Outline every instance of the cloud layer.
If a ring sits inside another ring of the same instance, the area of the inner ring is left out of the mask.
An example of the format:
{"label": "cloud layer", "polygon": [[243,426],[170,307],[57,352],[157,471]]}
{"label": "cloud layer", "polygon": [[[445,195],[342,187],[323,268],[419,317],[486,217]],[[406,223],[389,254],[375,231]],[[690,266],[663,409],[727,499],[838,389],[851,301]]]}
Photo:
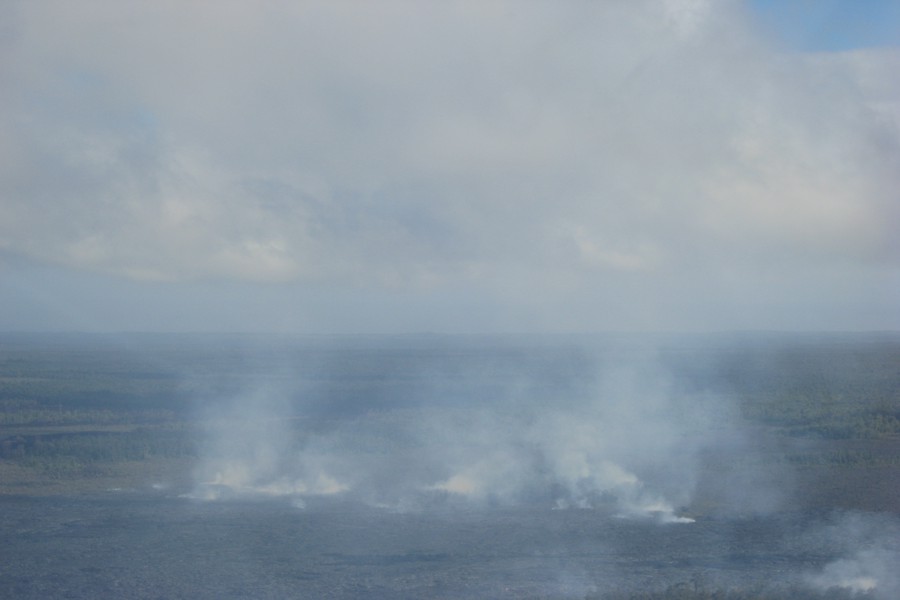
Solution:
{"label": "cloud layer", "polygon": [[[721,320],[737,327],[780,325],[814,312],[807,326],[897,327],[891,304],[898,291],[900,152],[897,85],[885,83],[900,64],[896,49],[813,56],[780,52],[760,36],[746,7],[738,2],[647,1],[595,3],[286,3],[209,5],[160,2],[141,4],[7,2],[0,47],[0,252],[26,260],[145,281],[181,282],[216,281],[322,286],[391,294],[454,293],[517,308],[524,322],[533,322],[539,305],[570,306],[573,322],[551,319],[547,327],[575,328],[596,309],[612,317],[594,326],[697,326],[710,306],[728,306]],[[752,312],[780,315],[767,320]]]}

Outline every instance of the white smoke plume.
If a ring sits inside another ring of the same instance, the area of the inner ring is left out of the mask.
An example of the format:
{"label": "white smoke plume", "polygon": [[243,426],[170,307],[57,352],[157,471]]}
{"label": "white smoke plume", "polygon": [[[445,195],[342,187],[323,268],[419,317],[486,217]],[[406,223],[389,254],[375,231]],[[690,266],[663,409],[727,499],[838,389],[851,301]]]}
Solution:
{"label": "white smoke plume", "polygon": [[900,597],[900,522],[886,515],[860,514],[844,515],[819,535],[819,541],[826,547],[836,547],[842,550],[844,556],[826,565],[821,571],[807,576],[807,583],[818,590],[842,589],[854,593],[865,593],[869,597],[879,600],[893,600]]}
{"label": "white smoke plume", "polygon": [[[196,497],[212,499],[234,496],[284,496],[302,504],[311,497],[341,496],[396,510],[418,510],[436,504],[487,506],[536,505],[557,509],[596,509],[625,518],[646,518],[665,523],[691,522],[683,512],[691,503],[699,475],[702,452],[738,435],[738,427],[723,399],[678,393],[666,373],[646,357],[623,364],[597,364],[595,375],[577,386],[542,382],[549,374],[519,368],[515,377],[501,382],[487,370],[469,367],[465,372],[423,374],[410,406],[347,416],[305,417],[280,394],[271,392],[240,395],[223,405],[212,403],[207,424],[208,440],[197,473]],[[466,400],[458,407],[447,401],[457,392],[477,394],[478,384],[490,389],[490,397]]]}
{"label": "white smoke plume", "polygon": [[225,406],[216,407],[216,413],[206,420],[206,436],[202,460],[196,470],[197,485],[191,496],[209,500],[238,496],[290,496],[299,499],[305,496],[336,494],[345,491],[348,487],[332,477],[315,451],[304,447],[302,438],[296,438],[287,413],[284,396],[270,391],[258,391],[254,394],[242,395],[233,399]]}

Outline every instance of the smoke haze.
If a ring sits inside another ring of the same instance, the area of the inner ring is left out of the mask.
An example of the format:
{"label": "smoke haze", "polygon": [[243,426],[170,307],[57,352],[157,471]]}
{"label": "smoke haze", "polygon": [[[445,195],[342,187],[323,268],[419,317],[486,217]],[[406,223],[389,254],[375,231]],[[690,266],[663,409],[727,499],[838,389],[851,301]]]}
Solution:
{"label": "smoke haze", "polygon": [[[221,388],[201,401],[206,434],[190,497],[210,502],[272,502],[316,515],[333,508],[352,513],[369,510],[372,521],[399,516],[425,520],[480,518],[486,523],[507,518],[587,519],[606,533],[558,540],[550,556],[532,557],[549,595],[582,597],[613,592],[618,576],[579,569],[579,543],[588,546],[587,555],[623,556],[635,550],[616,528],[627,523],[634,540],[666,538],[667,551],[684,558],[684,577],[711,577],[693,586],[760,585],[763,569],[774,568],[762,587],[776,599],[802,593],[887,600],[897,594],[898,523],[893,513],[818,513],[798,494],[817,489],[814,485],[795,490],[796,473],[786,458],[791,440],[768,436],[742,416],[730,370],[751,374],[740,393],[752,393],[789,373],[790,382],[808,381],[809,373],[774,350],[779,344],[758,336],[742,344],[736,337],[606,336],[534,337],[381,336],[322,342],[273,366],[265,364],[284,349],[265,354],[258,365],[268,377],[249,376],[227,392]],[[698,540],[722,545],[723,556],[696,555]],[[640,568],[658,569],[652,562],[620,565],[631,582]]]}
{"label": "smoke haze", "polygon": [[820,572],[808,575],[808,583],[819,589],[826,590],[837,588],[856,593],[869,593],[878,600],[890,600],[900,594],[900,576],[895,565],[900,564],[900,523],[894,515],[846,514],[835,518],[831,524],[816,533],[817,542],[824,547],[838,547],[844,556],[828,564]]}
{"label": "smoke haze", "polygon": [[[439,505],[500,506],[539,506],[549,509],[597,509],[626,518],[648,518],[669,523],[691,521],[682,512],[691,505],[705,453],[746,458],[754,453],[730,399],[720,394],[686,391],[646,348],[594,348],[552,344],[545,347],[508,346],[492,354],[473,344],[454,349],[439,345],[429,346],[432,356],[383,359],[376,353],[356,360],[367,369],[379,365],[377,381],[413,382],[379,405],[377,384],[364,389],[369,398],[347,409],[329,390],[305,388],[302,396],[292,398],[290,389],[275,391],[270,386],[209,403],[206,409],[207,437],[197,475],[196,497],[212,499],[236,496],[286,496],[301,505],[311,497],[337,496],[395,510],[420,510]],[[771,482],[744,469],[730,469],[721,475],[743,504],[735,503],[733,511],[771,510],[771,503],[749,501]]]}

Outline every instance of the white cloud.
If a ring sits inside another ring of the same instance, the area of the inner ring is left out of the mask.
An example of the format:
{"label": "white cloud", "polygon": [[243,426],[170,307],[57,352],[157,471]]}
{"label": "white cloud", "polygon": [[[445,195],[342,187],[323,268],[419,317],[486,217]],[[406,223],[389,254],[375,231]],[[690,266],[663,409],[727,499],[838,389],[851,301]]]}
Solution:
{"label": "white cloud", "polygon": [[822,270],[821,287],[842,276],[830,264],[889,265],[879,279],[896,278],[900,140],[896,118],[900,90],[883,81],[898,55],[877,50],[815,57],[778,54],[756,38],[740,2],[648,1],[595,3],[344,3],[200,4],[16,3],[7,6],[0,78],[0,248],[31,260],[152,280],[232,279],[255,282],[317,282],[388,289],[472,286],[495,298],[533,288],[536,296],[614,289],[620,281],[596,279],[606,272],[644,276],[646,290],[667,290],[689,302],[692,275],[702,272],[710,284],[743,268],[748,279],[761,270]]}

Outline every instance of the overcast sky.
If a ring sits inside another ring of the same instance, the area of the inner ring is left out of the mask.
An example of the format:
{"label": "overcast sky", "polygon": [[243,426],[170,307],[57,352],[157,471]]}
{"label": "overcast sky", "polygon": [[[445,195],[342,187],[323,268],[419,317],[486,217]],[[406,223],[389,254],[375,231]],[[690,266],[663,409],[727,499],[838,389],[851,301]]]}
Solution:
{"label": "overcast sky", "polygon": [[8,1],[0,4],[0,330],[109,330],[335,332],[495,332],[639,330],[900,330],[900,9],[895,1],[786,2],[725,0],[262,2]]}

